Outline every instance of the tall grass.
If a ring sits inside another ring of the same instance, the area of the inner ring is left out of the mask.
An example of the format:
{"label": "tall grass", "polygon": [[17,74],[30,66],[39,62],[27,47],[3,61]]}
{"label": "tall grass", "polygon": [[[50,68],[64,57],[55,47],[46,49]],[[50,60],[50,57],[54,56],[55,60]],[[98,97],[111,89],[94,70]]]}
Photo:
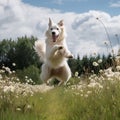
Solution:
{"label": "tall grass", "polygon": [[[22,97],[21,96],[15,97],[15,94],[10,94],[10,93],[5,96],[5,95],[0,98],[0,120],[119,120],[120,118],[120,83],[119,79],[115,78],[112,81],[108,80],[104,80],[102,83],[103,88],[97,87],[99,86],[94,87],[90,87],[82,85],[84,87],[80,88],[79,89],[79,85],[75,85],[64,87],[65,86],[60,87],[56,87],[53,89],[43,93],[38,92],[31,96],[29,95]],[[75,78],[78,79],[80,78]]]}

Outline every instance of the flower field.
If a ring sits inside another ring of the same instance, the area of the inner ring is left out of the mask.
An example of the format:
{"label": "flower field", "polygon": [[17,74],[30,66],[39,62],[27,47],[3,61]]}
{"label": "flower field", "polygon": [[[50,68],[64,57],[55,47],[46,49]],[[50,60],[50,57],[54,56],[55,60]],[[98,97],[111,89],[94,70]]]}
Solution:
{"label": "flower field", "polygon": [[[117,66],[117,71],[113,72],[111,67],[106,70],[101,70],[99,74],[98,75],[94,74],[92,74],[89,76],[78,76],[77,72],[75,73],[75,77],[70,79],[70,80],[67,84],[67,86],[59,86],[61,87],[53,86],[46,86],[45,84],[37,85],[33,85],[32,80],[27,77],[28,76],[25,77],[26,83],[21,83],[19,79],[16,76],[14,71],[10,71],[10,70],[11,69],[4,67],[0,71],[0,120],[55,120],[119,120],[120,118],[120,77],[119,66]],[[6,75],[6,71],[10,73]]]}

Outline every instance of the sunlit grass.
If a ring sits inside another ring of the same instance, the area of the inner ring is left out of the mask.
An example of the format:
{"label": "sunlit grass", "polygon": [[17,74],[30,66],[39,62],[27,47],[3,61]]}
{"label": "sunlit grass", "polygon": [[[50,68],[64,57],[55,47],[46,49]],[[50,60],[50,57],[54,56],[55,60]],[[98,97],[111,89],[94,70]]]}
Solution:
{"label": "sunlit grass", "polygon": [[3,71],[1,71],[0,84],[0,120],[119,120],[120,118],[120,73],[119,71],[113,72],[110,68],[106,70],[97,75],[96,74],[92,74],[88,76],[80,76],[76,73],[75,77],[71,78],[69,82],[68,82],[66,86],[55,86],[55,87],[43,85],[31,85],[28,83],[20,83],[18,79],[15,74],[6,75]]}
{"label": "sunlit grass", "polygon": [[[93,88],[87,87],[80,89],[73,87],[75,86],[63,87],[65,86],[60,87],[56,87],[53,89],[49,91],[42,93],[36,93],[32,96],[28,96],[30,95],[24,97],[20,96],[17,98],[12,94],[7,96],[6,95],[4,99],[0,99],[0,120],[51,120],[119,120],[120,118],[120,85],[119,87],[120,81],[116,81],[115,79],[115,82],[108,81],[104,81],[103,87],[102,89],[98,88]],[[8,99],[7,102],[4,101]],[[7,98],[9,96],[10,99]]]}

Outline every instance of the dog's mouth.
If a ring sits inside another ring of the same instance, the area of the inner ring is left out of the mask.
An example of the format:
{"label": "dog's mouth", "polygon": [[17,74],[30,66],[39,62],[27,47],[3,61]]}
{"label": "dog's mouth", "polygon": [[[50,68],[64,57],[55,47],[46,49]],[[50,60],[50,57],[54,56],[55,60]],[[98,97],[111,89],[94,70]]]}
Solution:
{"label": "dog's mouth", "polygon": [[52,34],[53,43],[54,42],[56,42],[58,37],[60,36],[58,35]]}

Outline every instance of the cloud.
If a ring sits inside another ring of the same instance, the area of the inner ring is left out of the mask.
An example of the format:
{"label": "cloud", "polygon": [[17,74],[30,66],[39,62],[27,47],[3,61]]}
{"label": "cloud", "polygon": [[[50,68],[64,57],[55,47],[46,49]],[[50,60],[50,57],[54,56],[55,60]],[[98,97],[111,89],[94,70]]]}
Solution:
{"label": "cloud", "polygon": [[[66,12],[64,13],[59,10],[46,8],[42,7],[38,7],[32,6],[28,4],[23,3],[21,0],[5,0],[0,2],[0,40],[6,38],[11,38],[15,39],[18,37],[26,35],[29,36],[33,35],[37,37],[41,40],[41,39],[45,39],[45,35],[44,35],[46,28],[47,30],[48,23],[48,19],[50,16],[53,20],[53,21],[57,22],[62,19],[64,19],[65,24],[67,32],[67,43],[69,48],[73,53],[75,55],[80,54],[80,56],[93,54],[94,53],[107,54],[107,49],[104,43],[104,41],[108,41],[108,44],[110,44],[103,25],[102,25],[100,21],[96,20],[97,17],[103,22],[109,34],[110,39],[113,47],[116,50],[118,50],[118,43],[116,39],[115,34],[118,34],[118,37],[120,37],[120,20],[120,15],[111,17],[109,14],[102,11],[92,11],[92,10],[85,13],[77,14],[79,13],[70,12]],[[111,51],[111,49],[109,46],[109,51]]]}
{"label": "cloud", "polygon": [[112,7],[119,8],[120,6],[120,1],[116,1],[118,2],[110,3],[110,7]]}

